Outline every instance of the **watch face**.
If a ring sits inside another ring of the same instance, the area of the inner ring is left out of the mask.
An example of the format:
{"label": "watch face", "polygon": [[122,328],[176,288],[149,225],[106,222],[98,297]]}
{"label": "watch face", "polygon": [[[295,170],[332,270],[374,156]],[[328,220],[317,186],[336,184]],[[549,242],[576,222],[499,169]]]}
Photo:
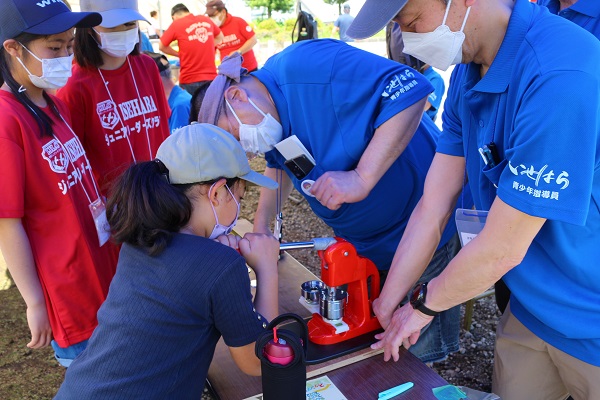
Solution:
{"label": "watch face", "polygon": [[422,285],[418,285],[413,291],[410,301],[411,304],[416,307],[422,304],[423,304],[423,294]]}

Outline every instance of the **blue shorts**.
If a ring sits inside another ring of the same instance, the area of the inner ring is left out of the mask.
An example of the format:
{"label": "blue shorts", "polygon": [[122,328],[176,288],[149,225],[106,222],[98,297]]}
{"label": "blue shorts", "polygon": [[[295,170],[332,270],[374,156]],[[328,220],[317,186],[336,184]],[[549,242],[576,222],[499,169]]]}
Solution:
{"label": "blue shorts", "polygon": [[55,357],[61,366],[65,367],[69,367],[71,363],[87,346],[88,340],[83,341],[72,345],[66,348],[61,347],[52,339],[51,345],[55,353]]}

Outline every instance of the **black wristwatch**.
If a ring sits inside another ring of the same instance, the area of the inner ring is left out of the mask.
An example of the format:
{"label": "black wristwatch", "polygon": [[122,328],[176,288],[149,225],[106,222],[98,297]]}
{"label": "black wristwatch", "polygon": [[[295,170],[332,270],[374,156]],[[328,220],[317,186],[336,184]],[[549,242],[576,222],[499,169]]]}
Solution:
{"label": "black wristwatch", "polygon": [[423,283],[416,286],[411,296],[410,303],[413,308],[429,316],[433,316],[434,317],[440,313],[432,310],[425,306],[426,297],[427,293],[427,283]]}

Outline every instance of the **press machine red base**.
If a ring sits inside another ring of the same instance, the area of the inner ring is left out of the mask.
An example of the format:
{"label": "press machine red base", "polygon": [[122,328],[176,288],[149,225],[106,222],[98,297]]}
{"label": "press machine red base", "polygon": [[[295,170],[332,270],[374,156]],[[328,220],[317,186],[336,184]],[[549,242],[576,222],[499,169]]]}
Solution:
{"label": "press machine red base", "polygon": [[379,329],[380,325],[372,310],[372,301],[380,296],[380,280],[379,273],[373,262],[366,258],[358,255],[354,246],[345,240],[335,237],[336,242],[329,245],[326,249],[318,251],[321,262],[321,279],[326,286],[322,292],[325,296],[335,294],[342,285],[347,285],[347,297],[342,319],[348,326],[348,330],[341,333],[336,333],[336,328],[329,322],[321,314],[313,313],[312,319],[308,322],[309,334],[309,339],[316,344],[324,345],[335,344]]}

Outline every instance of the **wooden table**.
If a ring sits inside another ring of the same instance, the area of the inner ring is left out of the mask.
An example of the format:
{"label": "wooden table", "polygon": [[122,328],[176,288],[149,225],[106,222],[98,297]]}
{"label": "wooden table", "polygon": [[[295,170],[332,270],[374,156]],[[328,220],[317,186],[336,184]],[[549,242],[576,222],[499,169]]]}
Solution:
{"label": "wooden table", "polygon": [[[397,398],[399,400],[417,400],[436,399],[430,389],[449,384],[413,355],[402,348],[400,350],[400,360],[396,362],[384,362],[380,351],[375,351],[368,348],[323,363],[307,366],[307,375],[309,379],[323,375],[327,375],[343,394],[349,399],[376,399],[378,393],[411,380],[415,386]],[[221,339],[217,345],[208,375],[208,382],[220,400],[241,400],[262,392],[261,378],[249,376],[240,371],[232,359],[226,345]],[[280,313],[292,312],[304,317],[310,316],[310,312],[299,303],[301,283],[309,280],[318,279],[300,263],[285,252],[278,264],[279,276],[279,291]],[[252,226],[248,221],[239,220],[235,230],[239,235],[252,230]]]}

